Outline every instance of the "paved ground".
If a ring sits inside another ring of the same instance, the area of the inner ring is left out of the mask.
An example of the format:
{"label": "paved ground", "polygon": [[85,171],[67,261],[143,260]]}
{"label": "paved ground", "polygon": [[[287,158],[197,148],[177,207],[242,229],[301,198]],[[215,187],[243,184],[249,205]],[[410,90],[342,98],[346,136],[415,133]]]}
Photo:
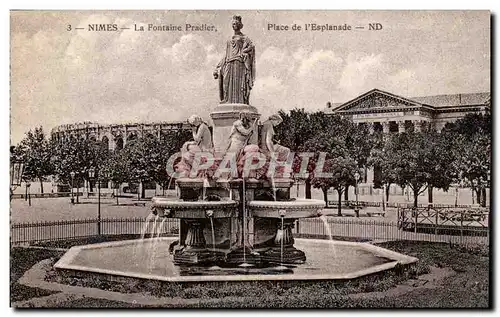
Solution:
{"label": "paved ground", "polygon": [[[96,198],[79,198],[80,204],[71,204],[69,196],[59,198],[31,198],[31,206],[23,199],[14,199],[11,203],[11,223],[67,220],[84,219],[97,218],[98,206]],[[150,208],[151,203],[149,199],[140,201],[140,203],[145,205],[136,206],[137,199],[129,198],[119,198],[120,205],[116,206],[116,199],[110,198],[101,198],[101,218],[141,218],[146,217],[150,212]],[[386,217],[371,217],[371,219],[382,221],[396,221],[397,217],[397,211],[393,208],[387,208]],[[360,217],[368,217],[367,212],[376,212],[381,208],[373,207],[369,207],[360,211]],[[343,209],[342,213],[346,216],[354,216],[354,211],[351,209]],[[330,208],[326,211],[330,214],[336,215],[338,210]]]}
{"label": "paved ground", "polygon": [[[67,220],[97,218],[98,206],[96,198],[85,199],[81,198],[80,203],[72,205],[69,198],[64,197],[62,198],[36,198],[31,200],[31,206],[23,199],[14,199],[11,203],[11,223]],[[147,206],[137,206],[131,205],[137,200],[129,199],[120,199],[120,205],[116,206],[116,199],[105,198],[101,200],[101,214],[102,218],[126,218],[145,217],[150,213],[149,206],[151,201],[141,201]]]}
{"label": "paved ground", "polygon": [[[92,218],[97,218],[98,207],[96,198],[87,198],[79,197],[80,204],[71,205],[69,196],[60,198],[31,198],[31,206],[23,199],[13,199],[11,203],[11,223],[26,222],[68,220]],[[104,218],[126,218],[145,217],[149,214],[150,198],[154,196],[154,191],[149,191],[145,194],[148,198],[140,203],[145,203],[145,206],[136,206],[137,198],[119,198],[120,205],[116,206],[116,199],[110,198],[101,198],[101,216]],[[397,212],[395,208],[387,208],[385,217],[376,216],[371,218],[380,221],[397,221]],[[450,196],[443,196],[436,195],[434,203],[450,204],[454,204],[454,199],[450,200]],[[381,207],[368,207],[360,211],[360,217],[366,217],[368,212],[377,212],[381,211]],[[360,201],[378,201],[379,196],[371,195],[358,196]],[[407,202],[406,197],[392,195],[389,202]],[[314,199],[323,199],[321,191],[313,190],[312,194]],[[466,204],[471,203],[464,194],[460,194],[463,199],[459,199],[459,204]],[[342,214],[349,216],[354,216],[354,211],[351,209],[343,209]],[[329,199],[334,201],[338,198],[334,195],[329,195]],[[336,209],[329,209],[328,212],[332,214],[336,214]],[[291,193],[291,197],[297,197],[295,189]],[[427,201],[425,196],[420,199],[422,204]],[[172,196],[176,194],[172,191],[168,194]],[[303,194],[301,190],[299,194]]]}

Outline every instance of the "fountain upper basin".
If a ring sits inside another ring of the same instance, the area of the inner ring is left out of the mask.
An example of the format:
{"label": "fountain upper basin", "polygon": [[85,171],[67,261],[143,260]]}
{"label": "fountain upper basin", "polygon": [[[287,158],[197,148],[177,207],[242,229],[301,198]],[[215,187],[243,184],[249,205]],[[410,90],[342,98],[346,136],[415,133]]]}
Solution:
{"label": "fountain upper basin", "polygon": [[299,199],[291,201],[254,201],[248,202],[248,207],[252,215],[263,218],[284,218],[293,219],[304,218],[319,217],[323,215],[323,210],[325,207],[325,202],[321,200],[309,199]]}
{"label": "fountain upper basin", "polygon": [[232,200],[210,201],[189,201],[173,200],[161,197],[152,197],[152,208],[159,216],[188,219],[213,218],[228,218],[236,215],[238,203]]}

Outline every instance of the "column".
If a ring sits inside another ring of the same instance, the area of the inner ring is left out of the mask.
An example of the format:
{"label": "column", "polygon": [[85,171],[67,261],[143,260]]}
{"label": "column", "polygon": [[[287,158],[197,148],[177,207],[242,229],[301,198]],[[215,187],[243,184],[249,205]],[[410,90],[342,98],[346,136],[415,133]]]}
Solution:
{"label": "column", "polygon": [[370,135],[371,134],[375,133],[374,132],[374,122],[367,122]]}
{"label": "column", "polygon": [[414,125],[414,131],[417,132],[421,132],[422,126],[422,121],[420,120],[415,120],[417,121],[413,121]]}
{"label": "column", "polygon": [[127,128],[126,126],[121,128],[122,133],[121,134],[123,142],[123,146],[124,148],[127,143],[128,136],[127,133]]}
{"label": "column", "polygon": [[383,132],[385,134],[389,134],[389,121],[384,121],[382,122]]}
{"label": "column", "polygon": [[398,133],[404,133],[406,131],[405,122],[406,121],[397,121],[398,127]]}

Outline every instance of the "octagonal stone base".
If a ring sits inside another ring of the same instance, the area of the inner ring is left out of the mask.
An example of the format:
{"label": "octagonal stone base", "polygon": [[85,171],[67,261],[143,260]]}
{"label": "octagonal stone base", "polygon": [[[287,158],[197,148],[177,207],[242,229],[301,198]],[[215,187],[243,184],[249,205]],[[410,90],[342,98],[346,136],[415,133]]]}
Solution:
{"label": "octagonal stone base", "polygon": [[[295,266],[289,266],[290,270],[285,273],[275,270],[273,266],[248,268],[217,268],[192,265],[187,268],[175,265],[172,258],[168,253],[168,245],[173,242],[175,238],[160,238],[156,239],[146,239],[142,242],[137,240],[118,241],[73,247],[53,266],[68,276],[90,276],[94,275],[101,279],[117,279],[122,278],[155,280],[169,282],[213,281],[286,280],[347,280],[392,269],[397,266],[414,264],[418,259],[366,243],[359,243],[339,241],[296,239],[295,245],[306,253],[307,261],[303,264]],[[152,247],[156,248],[156,252],[151,253]]]}

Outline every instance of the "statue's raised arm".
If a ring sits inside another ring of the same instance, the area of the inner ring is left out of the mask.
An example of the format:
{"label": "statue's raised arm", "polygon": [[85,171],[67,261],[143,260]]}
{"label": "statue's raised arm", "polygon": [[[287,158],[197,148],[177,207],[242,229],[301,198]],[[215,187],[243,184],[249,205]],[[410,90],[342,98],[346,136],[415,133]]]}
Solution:
{"label": "statue's raised arm", "polygon": [[249,104],[250,92],[253,86],[255,78],[255,47],[250,39],[240,31],[243,27],[240,16],[234,16],[232,20],[232,26],[234,33],[231,39],[227,41],[225,55],[216,67],[213,74],[215,79],[219,79],[219,89],[220,103],[224,103]]}

